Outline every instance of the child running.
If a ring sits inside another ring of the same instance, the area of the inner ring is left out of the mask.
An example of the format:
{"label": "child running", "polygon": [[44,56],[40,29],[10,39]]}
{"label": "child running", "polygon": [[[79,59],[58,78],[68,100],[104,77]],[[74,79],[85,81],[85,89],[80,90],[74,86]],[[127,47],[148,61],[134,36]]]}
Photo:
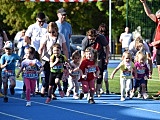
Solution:
{"label": "child running", "polygon": [[89,93],[90,95],[88,102],[88,103],[93,104],[95,103],[94,99],[95,85],[95,81],[96,79],[102,77],[98,74],[100,73],[99,69],[97,65],[97,54],[92,47],[87,47],[89,48],[85,48],[87,49],[85,50],[83,58],[79,68],[82,70],[83,74],[82,79],[81,77],[80,81],[82,84],[82,89],[83,93],[80,94],[80,99],[81,99],[85,96],[83,95]]}
{"label": "child running", "polygon": [[8,79],[10,82],[10,87],[9,85],[11,95],[14,95],[15,94],[15,90],[14,89],[16,85],[15,72],[16,64],[16,60],[18,60],[21,58],[18,55],[13,53],[13,43],[11,41],[7,41],[4,46],[5,52],[6,53],[1,56],[1,65],[2,71],[1,76],[2,74],[2,79],[4,91],[3,90],[4,94],[4,102],[8,102],[7,92],[8,86]]}
{"label": "child running", "polygon": [[42,65],[39,60],[35,59],[34,57],[35,53],[35,49],[32,47],[28,47],[30,48],[26,48],[25,51],[25,59],[22,61],[20,69],[17,74],[17,79],[22,71],[23,72],[23,76],[26,88],[26,99],[27,101],[26,106],[31,106],[30,97],[31,92],[33,94],[34,94],[36,85],[36,80],[38,79],[39,75],[42,71],[43,69]]}
{"label": "child running", "polygon": [[[53,53],[50,58],[50,72],[49,83],[48,96],[45,102],[46,103],[50,103],[51,101],[51,95],[53,87],[56,88],[57,88],[57,84],[58,85],[59,91],[60,96],[63,97],[64,97],[64,92],[62,90],[61,86],[60,81],[62,78],[64,67],[64,63],[67,62],[67,59],[65,55],[61,54],[61,48],[60,44],[56,43],[53,46],[52,53],[53,51]],[[55,92],[55,89],[54,90]]]}
{"label": "child running", "polygon": [[81,75],[80,76],[81,72],[76,68],[79,68],[81,56],[80,52],[77,50],[74,52],[73,51],[72,57],[72,61],[70,63],[72,67],[73,70],[70,70],[70,74],[68,80],[69,87],[68,87],[66,96],[70,96],[71,91],[74,87],[73,96],[74,99],[79,99],[79,95],[78,97],[79,91],[79,85],[80,87],[78,80],[79,80]]}
{"label": "child running", "polygon": [[131,90],[130,98],[133,98],[135,91],[136,93],[137,87],[141,87],[142,88],[141,93],[142,96],[143,94],[143,98],[146,99],[148,98],[148,96],[146,92],[146,81],[149,77],[149,70],[147,66],[146,61],[147,60],[146,55],[142,52],[137,52],[135,60],[135,64],[134,65],[136,69],[137,77],[138,78],[134,79],[134,86],[132,92]]}
{"label": "child running", "polygon": [[125,99],[125,94],[126,92],[126,97],[128,97],[128,95],[131,89],[132,89],[132,85],[131,81],[132,77],[132,72],[134,72],[135,73],[135,77],[136,77],[136,73],[134,65],[133,61],[132,63],[132,58],[131,54],[127,51],[125,51],[122,56],[122,62],[117,66],[111,74],[110,78],[113,79],[116,72],[120,69],[120,81],[121,95],[121,99],[119,100],[124,101]]}

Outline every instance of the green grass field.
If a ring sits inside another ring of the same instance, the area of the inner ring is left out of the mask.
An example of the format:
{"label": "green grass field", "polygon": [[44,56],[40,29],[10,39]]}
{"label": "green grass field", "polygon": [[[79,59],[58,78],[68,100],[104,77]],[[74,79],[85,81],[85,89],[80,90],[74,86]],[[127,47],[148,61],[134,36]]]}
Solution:
{"label": "green grass field", "polygon": [[[160,81],[158,75],[158,69],[156,68],[153,69],[152,79],[149,79],[148,82],[148,94],[150,99],[152,95],[155,95],[159,90],[160,92]],[[114,79],[110,79],[109,77],[109,86],[110,92],[114,92],[115,93],[120,94],[120,83],[119,76],[120,72],[118,71],[115,75]],[[108,68],[108,76],[110,77],[111,74],[114,69],[115,68]],[[104,88],[104,83],[103,86]]]}
{"label": "green grass field", "polygon": [[[151,97],[151,96],[156,94],[160,89],[160,81],[158,76],[158,72],[157,68],[154,68],[153,71],[152,79],[149,79],[148,82],[148,92],[150,99]],[[120,75],[119,71],[116,73],[114,79],[110,79],[110,75],[114,69],[115,68],[108,68],[109,85],[109,88],[110,92],[117,93],[115,94],[120,94],[120,86],[119,73]],[[20,78],[17,78],[17,80],[22,80],[21,76]],[[103,87],[105,91],[105,87],[103,82]]]}

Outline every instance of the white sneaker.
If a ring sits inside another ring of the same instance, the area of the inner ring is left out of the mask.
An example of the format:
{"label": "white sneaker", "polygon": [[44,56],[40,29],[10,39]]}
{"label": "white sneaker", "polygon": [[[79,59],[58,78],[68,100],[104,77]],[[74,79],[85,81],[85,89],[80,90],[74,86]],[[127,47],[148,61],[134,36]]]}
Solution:
{"label": "white sneaker", "polygon": [[75,95],[72,97],[75,99],[79,99],[79,96]]}
{"label": "white sneaker", "polygon": [[31,102],[29,101],[27,101],[26,104],[26,106],[31,106]]}
{"label": "white sneaker", "polygon": [[143,93],[143,98],[145,99],[149,98],[148,97],[147,93]]}
{"label": "white sneaker", "polygon": [[134,93],[132,92],[130,92],[130,98],[131,100],[134,96]]}
{"label": "white sneaker", "polygon": [[139,92],[137,98],[141,98],[141,94]]}
{"label": "white sneaker", "polygon": [[103,94],[104,92],[102,88],[100,90],[100,94]]}
{"label": "white sneaker", "polygon": [[120,101],[125,101],[125,98],[123,97],[121,97]]}
{"label": "white sneaker", "polygon": [[66,93],[67,98],[68,97],[70,96],[70,92],[68,90]]}

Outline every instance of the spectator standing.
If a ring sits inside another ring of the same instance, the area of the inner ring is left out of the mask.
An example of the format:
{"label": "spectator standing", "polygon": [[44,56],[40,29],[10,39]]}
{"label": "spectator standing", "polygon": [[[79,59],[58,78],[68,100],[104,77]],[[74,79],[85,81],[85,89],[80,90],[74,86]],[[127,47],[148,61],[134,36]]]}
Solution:
{"label": "spectator standing", "polygon": [[[52,53],[52,46],[57,43],[59,43],[62,49],[61,48],[61,52],[63,52],[67,59],[68,57],[68,50],[66,45],[66,41],[63,35],[64,34],[59,33],[58,30],[57,24],[54,22],[50,22],[48,25],[47,29],[47,33],[46,34],[42,36],[40,43],[40,46],[38,51],[41,57],[44,68],[45,79],[42,83],[42,87],[41,92],[42,98],[44,95],[44,90],[45,88],[47,92],[48,90],[49,84],[50,66],[49,60]],[[54,90],[55,89],[58,87],[54,86]]]}
{"label": "spectator standing", "polygon": [[[36,19],[36,23],[33,24],[29,26],[25,34],[25,41],[26,43],[32,45],[30,46],[34,47],[36,52],[35,55],[35,56],[38,60],[39,58],[38,50],[40,46],[40,41],[43,35],[45,35],[47,32],[47,28],[48,24],[46,22],[46,18],[44,13],[43,12],[39,12],[41,13],[38,13]],[[36,92],[39,92],[39,78],[37,81]]]}
{"label": "spectator standing", "polygon": [[[21,59],[23,59],[25,52],[24,54],[25,44],[24,38],[25,36],[25,29],[24,29],[20,31],[16,34],[16,35],[14,39],[14,43],[18,44],[17,45],[18,51],[18,55],[19,55]],[[20,64],[19,60],[17,64],[17,65]]]}
{"label": "spectator standing", "polygon": [[120,35],[120,37],[119,41],[121,42],[122,46],[122,55],[124,51],[128,50],[129,46],[133,39],[132,33],[129,33],[129,27],[126,27],[125,30],[125,32]]}
{"label": "spectator standing", "polygon": [[[105,63],[105,65],[103,66],[105,66],[103,74],[103,79],[105,83],[106,93],[107,94],[109,94],[109,87],[108,74],[108,66],[107,68],[108,64],[109,63]],[[99,25],[98,32],[99,33],[105,36],[108,43],[109,43],[108,33],[106,24],[102,23]],[[101,89],[100,90],[101,92],[99,93],[103,93],[102,84],[101,85]],[[105,51],[105,48],[104,49]],[[108,49],[109,49],[109,48],[108,47]],[[109,51],[109,53],[110,53],[110,52]],[[103,83],[103,82],[102,81],[102,83]]]}
{"label": "spectator standing", "polygon": [[[3,53],[3,50],[4,42],[9,40],[8,39],[6,32],[2,29],[0,27],[0,57]],[[0,76],[0,97],[3,97],[2,90],[2,79],[1,75]],[[0,74],[1,74],[1,67],[0,69]]]}
{"label": "spectator standing", "polygon": [[4,96],[4,102],[8,102],[7,92],[8,86],[8,82],[9,80],[10,84],[9,86],[11,95],[14,95],[15,94],[15,90],[14,89],[16,85],[15,73],[16,65],[16,60],[19,60],[20,58],[17,54],[13,53],[14,47],[12,42],[10,41],[6,41],[5,46],[4,44],[5,54],[4,53],[1,57],[0,65],[1,64],[2,71],[1,75],[2,75],[3,88],[5,89],[3,90]]}
{"label": "spectator standing", "polygon": [[[103,76],[103,73],[105,68],[104,68],[105,66],[103,65],[108,64],[109,50],[109,44],[106,39],[105,36],[98,33],[97,30],[93,29],[91,29],[87,31],[86,36],[82,41],[82,47],[81,56],[83,57],[85,49],[88,47],[92,47],[93,49],[97,50],[98,58],[97,56],[98,62],[98,66],[100,70],[100,75]],[[103,77],[97,79],[96,92],[97,95],[100,95],[100,91],[102,80],[103,82]]]}
{"label": "spectator standing", "polygon": [[[67,49],[68,47],[68,51],[69,57],[68,58],[69,60],[71,55],[70,46],[70,38],[72,34],[72,29],[71,24],[66,21],[67,15],[67,13],[65,9],[64,8],[60,8],[57,12],[58,20],[56,21],[56,25],[57,23],[59,33],[62,33],[64,36],[66,41]],[[66,80],[66,83],[64,80],[63,85],[63,90],[66,94],[67,91],[68,85],[68,80]]]}

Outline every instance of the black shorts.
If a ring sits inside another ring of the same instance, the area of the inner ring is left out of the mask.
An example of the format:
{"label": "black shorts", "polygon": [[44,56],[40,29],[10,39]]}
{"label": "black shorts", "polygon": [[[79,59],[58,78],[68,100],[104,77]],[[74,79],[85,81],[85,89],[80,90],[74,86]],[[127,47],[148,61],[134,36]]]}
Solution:
{"label": "black shorts", "polygon": [[160,49],[157,49],[156,55],[156,59],[157,65],[160,65]]}
{"label": "black shorts", "polygon": [[63,72],[61,73],[52,73],[51,71],[49,79],[49,85],[53,86],[54,84],[55,86],[55,79],[58,78],[61,80],[62,78]]}

